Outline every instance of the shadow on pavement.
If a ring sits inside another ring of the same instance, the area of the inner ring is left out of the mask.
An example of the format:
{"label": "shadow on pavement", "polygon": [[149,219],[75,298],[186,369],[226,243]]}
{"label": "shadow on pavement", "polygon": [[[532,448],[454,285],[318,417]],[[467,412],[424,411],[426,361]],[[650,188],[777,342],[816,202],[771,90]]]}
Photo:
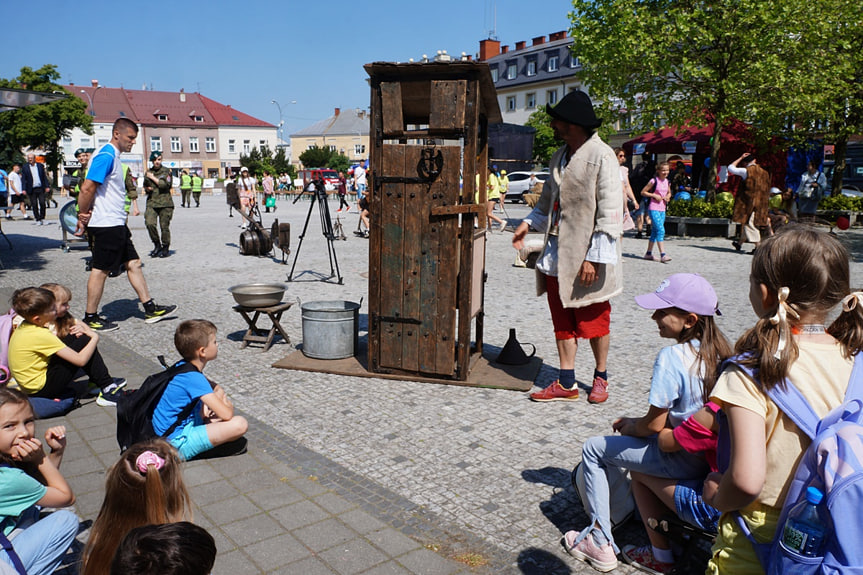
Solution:
{"label": "shadow on pavement", "polygon": [[545,550],[532,547],[521,551],[518,556],[517,560],[517,564],[520,571],[525,574],[536,575],[567,575],[572,573],[572,569],[559,557]]}

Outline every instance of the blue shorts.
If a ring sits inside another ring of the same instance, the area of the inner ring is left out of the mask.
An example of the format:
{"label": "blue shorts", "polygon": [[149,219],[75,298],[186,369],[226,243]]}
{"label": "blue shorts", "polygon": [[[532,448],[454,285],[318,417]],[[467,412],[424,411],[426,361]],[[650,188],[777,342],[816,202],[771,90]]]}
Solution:
{"label": "blue shorts", "polygon": [[213,448],[213,444],[210,442],[205,425],[196,423],[193,421],[186,425],[183,429],[168,441],[179,451],[181,458],[187,460]]}
{"label": "blue shorts", "polygon": [[665,230],[664,226],[666,213],[665,211],[649,210],[649,214],[651,219],[651,232],[649,241],[654,242],[660,242],[664,241],[665,235]]}
{"label": "blue shorts", "polygon": [[683,520],[705,531],[716,532],[720,515],[719,511],[704,502],[702,496],[703,480],[699,479],[680,480],[675,487],[674,498],[677,515]]}

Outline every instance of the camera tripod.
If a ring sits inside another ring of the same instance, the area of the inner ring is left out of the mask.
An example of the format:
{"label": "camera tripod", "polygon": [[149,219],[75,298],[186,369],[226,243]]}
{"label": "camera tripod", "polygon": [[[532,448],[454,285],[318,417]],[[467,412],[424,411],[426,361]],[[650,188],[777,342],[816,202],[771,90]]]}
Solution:
{"label": "camera tripod", "polygon": [[[311,200],[308,213],[301,233],[298,238],[298,243],[293,264],[286,281],[293,281],[293,275],[315,204],[318,203],[322,234],[327,239],[328,255],[331,269],[329,276],[322,277],[322,282],[337,277],[337,284],[343,284],[343,279],[340,273],[334,245],[335,236],[329,210],[323,178],[311,180],[314,190]],[[302,192],[293,200],[294,204],[303,196]]]}

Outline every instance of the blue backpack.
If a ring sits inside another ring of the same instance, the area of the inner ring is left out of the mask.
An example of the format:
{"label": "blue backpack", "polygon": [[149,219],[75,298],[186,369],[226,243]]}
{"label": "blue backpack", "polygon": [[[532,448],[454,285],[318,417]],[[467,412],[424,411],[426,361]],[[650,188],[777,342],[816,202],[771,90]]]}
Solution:
{"label": "blue backpack", "polygon": [[[753,545],[767,575],[828,574],[863,574],[863,465],[863,354],[857,354],[843,403],[820,420],[796,387],[786,379],[784,385],[777,385],[766,392],[778,407],[813,441],[800,459],[783,506],[773,541],[768,543],[756,542],[741,515],[736,513],[737,523]],[[831,521],[824,557],[808,557],[799,555],[781,544],[782,531],[790,509],[805,499],[806,489],[811,486],[817,487],[825,495],[822,503]],[[728,444],[727,422],[720,418],[719,466],[723,471],[727,468]],[[733,358],[729,363],[734,363],[756,382],[758,378],[751,369],[736,363]]]}

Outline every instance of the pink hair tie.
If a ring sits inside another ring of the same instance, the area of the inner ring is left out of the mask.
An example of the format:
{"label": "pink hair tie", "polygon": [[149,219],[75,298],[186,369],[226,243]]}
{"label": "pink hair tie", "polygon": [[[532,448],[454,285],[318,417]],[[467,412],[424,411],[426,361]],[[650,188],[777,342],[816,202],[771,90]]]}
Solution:
{"label": "pink hair tie", "polygon": [[136,466],[139,472],[143,474],[147,472],[149,464],[155,466],[156,470],[160,470],[165,464],[165,460],[155,453],[151,451],[145,451],[138,456],[136,460]]}

